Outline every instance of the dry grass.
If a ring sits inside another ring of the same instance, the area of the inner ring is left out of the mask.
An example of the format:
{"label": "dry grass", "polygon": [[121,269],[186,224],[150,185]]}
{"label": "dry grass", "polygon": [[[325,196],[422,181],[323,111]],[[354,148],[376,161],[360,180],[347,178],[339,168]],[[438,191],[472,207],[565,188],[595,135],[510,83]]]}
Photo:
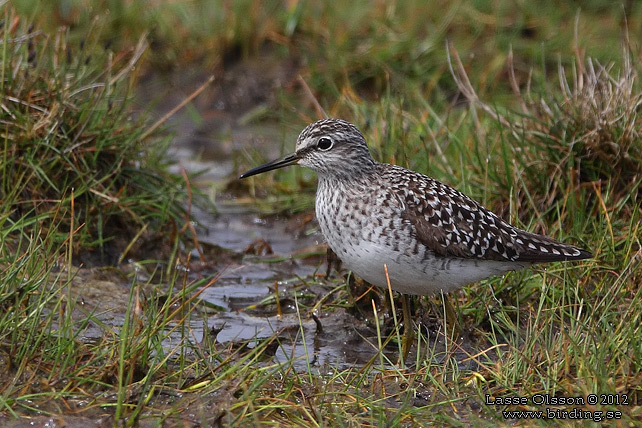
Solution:
{"label": "dry grass", "polygon": [[[555,202],[588,187],[589,191],[595,187],[608,191],[610,201],[617,205],[624,200],[630,201],[632,208],[639,201],[642,178],[642,141],[640,137],[642,102],[642,92],[637,69],[629,46],[624,46],[621,64],[602,65],[597,61],[577,53],[570,75],[566,68],[560,64],[558,68],[558,88],[537,94],[532,93],[532,81],[519,82],[509,55],[508,69],[512,88],[521,108],[520,112],[502,113],[488,103],[481,100],[473,88],[454,49],[452,70],[459,89],[474,106],[482,109],[498,124],[497,129],[505,139],[502,143],[510,153],[512,174],[504,176],[500,182],[501,188],[508,190],[514,186],[523,187],[519,194],[518,207],[524,207],[524,214],[533,208],[538,212],[544,211]],[[589,210],[599,210],[599,198],[591,198],[590,205]],[[509,195],[504,193],[503,197],[506,201]]]}

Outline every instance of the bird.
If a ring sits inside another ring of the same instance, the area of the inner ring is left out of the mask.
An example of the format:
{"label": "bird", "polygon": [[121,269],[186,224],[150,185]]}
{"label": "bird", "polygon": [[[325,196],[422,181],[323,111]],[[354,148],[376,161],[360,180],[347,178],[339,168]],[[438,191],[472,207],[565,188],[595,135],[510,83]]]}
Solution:
{"label": "bird", "polygon": [[428,176],[396,165],[377,162],[370,153],[365,137],[357,127],[348,121],[331,118],[310,123],[298,136],[294,152],[243,173],[240,179],[295,164],[311,169],[317,173],[318,181],[315,204],[315,213],[321,232],[330,248],[350,271],[373,285],[411,295],[431,295],[450,292],[468,284],[540,263],[577,260],[592,258],[592,253],[577,246],[561,243],[549,237],[522,230],[508,223],[473,199],[452,187]]}

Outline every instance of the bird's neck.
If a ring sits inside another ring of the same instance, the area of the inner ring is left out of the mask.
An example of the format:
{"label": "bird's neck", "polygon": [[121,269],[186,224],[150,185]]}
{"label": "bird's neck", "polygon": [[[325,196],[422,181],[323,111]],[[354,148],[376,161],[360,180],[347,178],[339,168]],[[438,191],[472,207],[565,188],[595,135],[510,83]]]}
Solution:
{"label": "bird's neck", "polygon": [[365,168],[361,168],[357,170],[351,170],[347,168],[342,170],[335,170],[331,173],[319,173],[318,178],[318,192],[346,194],[352,194],[364,192],[368,192],[368,188],[374,183],[378,182],[380,177],[379,170],[375,162],[371,167]]}
{"label": "bird's neck", "polygon": [[326,181],[330,183],[341,181],[348,182],[353,182],[368,181],[378,174],[378,163],[373,159],[371,158],[367,160],[360,160],[358,163],[354,162],[346,162],[345,167],[334,168],[328,171],[318,172],[319,181]]}

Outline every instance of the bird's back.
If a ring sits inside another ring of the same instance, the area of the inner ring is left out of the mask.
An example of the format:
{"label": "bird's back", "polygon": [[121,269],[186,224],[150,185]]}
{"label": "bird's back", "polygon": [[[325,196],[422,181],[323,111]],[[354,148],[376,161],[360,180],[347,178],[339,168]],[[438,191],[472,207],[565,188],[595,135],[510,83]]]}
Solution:
{"label": "bird's back", "polygon": [[575,246],[561,243],[549,237],[524,231],[509,224],[471,198],[453,188],[427,176],[393,165],[381,164],[381,180],[390,184],[390,192],[395,195],[401,206],[401,216],[413,226],[418,240],[439,256],[469,258],[481,260],[514,261],[536,263],[584,259],[591,257],[591,253]]}

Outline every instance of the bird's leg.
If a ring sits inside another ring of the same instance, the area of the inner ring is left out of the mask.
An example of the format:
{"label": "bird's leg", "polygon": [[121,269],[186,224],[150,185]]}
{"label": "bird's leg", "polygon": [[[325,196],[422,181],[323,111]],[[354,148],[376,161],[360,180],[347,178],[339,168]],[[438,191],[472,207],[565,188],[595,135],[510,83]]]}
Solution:
{"label": "bird's leg", "polygon": [[333,269],[340,275],[341,265],[342,265],[341,261],[334,251],[328,246],[326,255],[327,263],[327,268],[325,276],[325,279],[328,279]]}
{"label": "bird's leg", "polygon": [[444,311],[444,331],[446,336],[452,340],[453,340],[459,335],[460,331],[458,319],[456,311],[454,307],[447,294],[444,294],[442,290],[441,295],[441,299],[443,303]]}
{"label": "bird's leg", "polygon": [[414,340],[414,334],[413,323],[410,311],[410,307],[408,297],[409,296],[405,294],[401,294],[402,307],[403,315],[404,333],[402,341],[402,362],[405,362],[407,358],[412,344]]}

